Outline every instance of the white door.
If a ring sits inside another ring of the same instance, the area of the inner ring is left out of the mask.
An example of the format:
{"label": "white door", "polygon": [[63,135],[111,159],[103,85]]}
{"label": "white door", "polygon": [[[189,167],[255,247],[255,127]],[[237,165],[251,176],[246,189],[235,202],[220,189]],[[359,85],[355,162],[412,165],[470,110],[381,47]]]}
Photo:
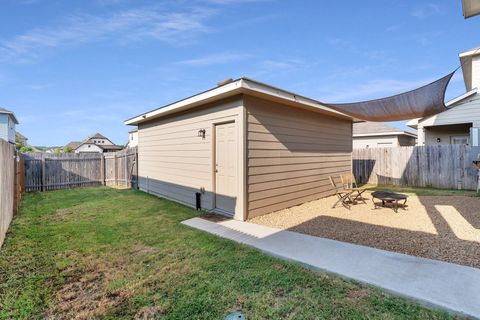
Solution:
{"label": "white door", "polygon": [[215,198],[216,208],[220,210],[233,215],[235,212],[235,207],[237,195],[237,160],[238,156],[237,141],[237,131],[235,122],[216,125],[215,140]]}

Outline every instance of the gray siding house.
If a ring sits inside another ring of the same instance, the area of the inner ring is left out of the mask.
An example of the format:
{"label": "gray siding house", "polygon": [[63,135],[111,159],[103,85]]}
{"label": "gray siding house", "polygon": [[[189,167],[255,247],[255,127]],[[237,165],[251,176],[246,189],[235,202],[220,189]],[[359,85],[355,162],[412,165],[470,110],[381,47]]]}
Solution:
{"label": "gray siding house", "polygon": [[353,124],[353,148],[356,149],[367,148],[390,147],[413,146],[415,145],[417,136],[415,132],[406,131],[386,124],[381,122],[358,122]]}
{"label": "gray siding house", "polygon": [[2,139],[13,144],[15,144],[15,136],[16,134],[15,127],[18,123],[18,121],[15,116],[13,112],[3,108],[0,108],[0,139]]}
{"label": "gray siding house", "polygon": [[352,118],[326,107],[317,101],[246,78],[242,78],[216,87],[204,92],[129,119],[124,124],[138,126],[138,154],[139,188],[147,192],[195,207],[197,193],[201,194],[201,208],[243,220],[334,194],[327,176],[351,172],[352,130]]}
{"label": "gray siding house", "polygon": [[474,49],[460,54],[460,58],[466,90],[466,93],[446,103],[446,105],[449,109],[436,115],[419,119],[415,119],[408,122],[407,125],[418,130],[418,145],[455,144],[462,144],[474,146],[480,146],[480,96],[478,92],[480,88],[480,51]]}

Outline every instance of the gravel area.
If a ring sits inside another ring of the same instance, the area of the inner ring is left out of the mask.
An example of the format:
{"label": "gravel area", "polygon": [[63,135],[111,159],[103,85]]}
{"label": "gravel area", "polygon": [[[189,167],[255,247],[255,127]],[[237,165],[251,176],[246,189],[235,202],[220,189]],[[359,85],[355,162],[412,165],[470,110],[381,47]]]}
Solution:
{"label": "gravel area", "polygon": [[332,197],[316,200],[294,207],[251,219],[250,222],[259,224],[342,241],[369,246],[381,249],[480,268],[480,198],[461,196],[417,196],[409,193],[406,210],[399,209],[397,214],[391,208],[380,208],[374,209],[370,194],[365,192],[367,203],[354,205],[350,211],[338,205],[335,209],[331,208],[337,197]]}

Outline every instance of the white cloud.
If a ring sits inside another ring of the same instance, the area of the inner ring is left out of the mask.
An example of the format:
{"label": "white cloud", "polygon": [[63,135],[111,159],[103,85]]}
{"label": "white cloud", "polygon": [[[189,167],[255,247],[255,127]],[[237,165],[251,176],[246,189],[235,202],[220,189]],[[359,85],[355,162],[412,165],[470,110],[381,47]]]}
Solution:
{"label": "white cloud", "polygon": [[250,58],[253,55],[242,53],[225,52],[225,53],[212,54],[197,58],[185,60],[176,63],[182,65],[195,66],[205,66],[221,64],[225,64]]}
{"label": "white cloud", "polygon": [[442,13],[439,5],[432,3],[429,3],[421,7],[418,7],[412,11],[412,16],[419,19],[423,19],[432,16]]}
{"label": "white cloud", "polygon": [[24,85],[24,88],[32,90],[42,90],[47,89],[53,87],[53,84],[47,83],[45,84],[30,84]]}
{"label": "white cloud", "polygon": [[197,7],[177,11],[165,10],[157,8],[147,8],[123,11],[104,16],[82,15],[71,16],[60,25],[34,29],[8,40],[0,41],[0,61],[30,62],[38,58],[39,54],[48,49],[58,49],[63,47],[110,39],[119,43],[125,44],[130,42],[151,39],[178,44],[191,41],[194,36],[211,30],[204,24],[205,20],[215,14],[217,10]]}

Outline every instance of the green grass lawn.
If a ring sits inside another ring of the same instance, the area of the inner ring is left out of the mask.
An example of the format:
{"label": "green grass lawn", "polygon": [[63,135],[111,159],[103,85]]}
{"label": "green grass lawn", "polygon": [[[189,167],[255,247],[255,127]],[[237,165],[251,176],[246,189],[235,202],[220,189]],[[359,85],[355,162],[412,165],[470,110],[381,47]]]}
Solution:
{"label": "green grass lawn", "polygon": [[296,263],[282,261],[245,246],[180,225],[180,221],[196,216],[197,212],[184,206],[137,191],[112,189],[101,187],[30,194],[26,194],[21,211],[14,221],[0,254],[0,319],[70,319],[74,318],[131,319],[221,319],[230,311],[241,310],[251,319],[447,319],[450,315],[426,309],[406,300],[385,294],[378,290],[341,279],[335,276],[309,270]]}

